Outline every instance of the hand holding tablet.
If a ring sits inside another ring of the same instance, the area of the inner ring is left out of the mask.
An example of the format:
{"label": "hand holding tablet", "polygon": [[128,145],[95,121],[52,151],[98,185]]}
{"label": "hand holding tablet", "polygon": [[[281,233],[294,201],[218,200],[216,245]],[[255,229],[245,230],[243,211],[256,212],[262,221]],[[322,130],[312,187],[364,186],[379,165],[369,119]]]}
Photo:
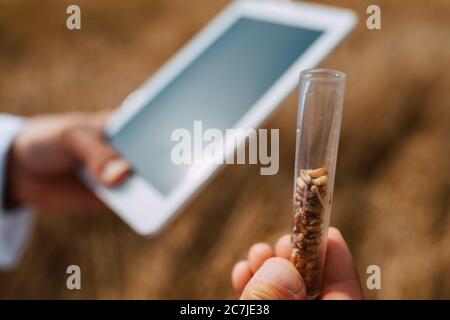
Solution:
{"label": "hand holding tablet", "polygon": [[[102,188],[84,173],[85,180],[98,196],[140,234],[151,234],[159,230],[220,167],[218,163],[205,163],[201,165],[175,164],[171,158],[171,151],[175,143],[171,139],[172,133],[178,129],[193,130],[195,121],[201,121],[205,129],[214,128],[222,131],[235,128],[256,128],[269,116],[296,85],[300,71],[317,65],[352,29],[357,19],[351,11],[315,5],[270,1],[239,1],[233,3],[227,8],[160,70],[157,74],[128,97],[106,126],[106,136],[119,153],[132,164],[134,172],[127,182],[115,189]],[[234,150],[227,148],[225,157]],[[239,143],[246,137],[241,137]]]}

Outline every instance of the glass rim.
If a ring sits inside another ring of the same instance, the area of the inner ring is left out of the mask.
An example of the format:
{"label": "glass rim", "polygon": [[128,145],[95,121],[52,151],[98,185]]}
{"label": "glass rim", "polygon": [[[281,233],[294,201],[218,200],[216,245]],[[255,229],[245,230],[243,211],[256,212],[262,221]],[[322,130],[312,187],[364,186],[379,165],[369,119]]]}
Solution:
{"label": "glass rim", "polygon": [[312,68],[314,69],[309,69],[303,70],[300,74],[300,79],[310,80],[311,81],[334,82],[345,81],[346,77],[345,73],[334,69],[324,68]]}

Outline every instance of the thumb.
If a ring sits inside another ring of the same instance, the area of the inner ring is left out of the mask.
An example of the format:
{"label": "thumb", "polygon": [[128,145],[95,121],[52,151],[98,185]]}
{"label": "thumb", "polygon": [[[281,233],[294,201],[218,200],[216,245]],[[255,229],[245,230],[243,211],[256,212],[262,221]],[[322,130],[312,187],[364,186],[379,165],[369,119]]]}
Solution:
{"label": "thumb", "polygon": [[131,173],[131,165],[124,159],[108,144],[103,135],[101,129],[93,125],[75,125],[66,136],[66,144],[74,155],[87,168],[90,173],[98,182],[108,186],[115,186],[124,180]]}
{"label": "thumb", "polygon": [[288,260],[278,257],[274,257],[265,261],[265,262],[249,281],[242,293],[240,299],[245,300],[304,300],[306,297],[306,292],[303,280],[300,274]]}

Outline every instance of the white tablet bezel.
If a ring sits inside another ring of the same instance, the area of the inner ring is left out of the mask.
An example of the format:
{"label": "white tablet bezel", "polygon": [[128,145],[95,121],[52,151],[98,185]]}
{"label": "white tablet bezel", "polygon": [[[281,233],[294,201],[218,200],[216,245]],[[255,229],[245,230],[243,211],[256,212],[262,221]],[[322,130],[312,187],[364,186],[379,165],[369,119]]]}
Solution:
{"label": "white tablet bezel", "polygon": [[[283,24],[303,27],[323,31],[322,35],[305,52],[271,87],[249,110],[235,125],[234,128],[256,128],[275,110],[277,106],[296,86],[300,71],[317,65],[349,32],[354,26],[357,20],[353,11],[320,5],[295,2],[260,0],[235,1],[210,23],[183,48],[149,80],[127,97],[106,125],[105,131],[107,136],[112,136],[117,132],[151,99],[182,70],[239,18],[246,17]],[[137,232],[144,235],[152,234],[159,230],[206,181],[221,166],[216,164],[205,164],[200,166],[195,166],[179,185],[166,197],[136,173],[121,186],[113,189],[104,188],[97,184],[85,173],[84,178],[93,191]],[[235,151],[232,147],[226,150],[227,156]]]}

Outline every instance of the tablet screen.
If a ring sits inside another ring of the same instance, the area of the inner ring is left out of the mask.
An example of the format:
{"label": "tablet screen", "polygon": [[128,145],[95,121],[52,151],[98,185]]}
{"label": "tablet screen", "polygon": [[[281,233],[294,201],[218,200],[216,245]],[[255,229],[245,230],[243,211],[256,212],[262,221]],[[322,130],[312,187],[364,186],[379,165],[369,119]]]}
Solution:
{"label": "tablet screen", "polygon": [[195,120],[202,120],[203,129],[216,128],[223,131],[227,128],[233,128],[240,119],[254,104],[293,64],[312,43],[323,33],[319,30],[314,30],[246,18],[240,18],[197,57],[154,97],[145,104],[114,136],[110,137],[112,145],[129,160],[136,171],[162,194],[167,195],[185,178],[190,166],[186,164],[174,164],[171,158],[171,151],[177,142],[171,140],[172,132],[179,128],[185,128],[192,132]]}

